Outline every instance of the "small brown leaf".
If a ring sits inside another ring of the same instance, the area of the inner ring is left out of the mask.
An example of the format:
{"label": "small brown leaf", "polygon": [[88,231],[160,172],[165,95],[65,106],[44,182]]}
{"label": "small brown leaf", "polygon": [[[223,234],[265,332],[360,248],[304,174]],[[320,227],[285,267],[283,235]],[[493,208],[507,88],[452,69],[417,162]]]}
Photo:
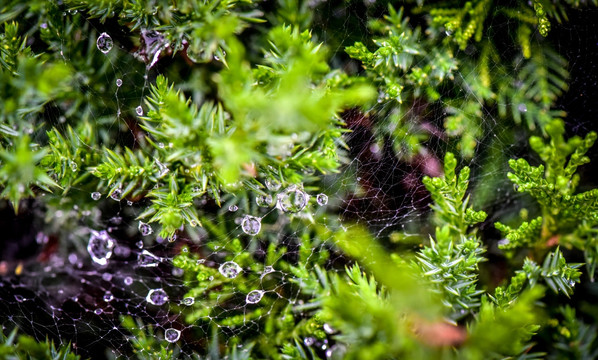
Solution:
{"label": "small brown leaf", "polygon": [[443,322],[431,322],[420,320],[413,324],[413,332],[420,341],[425,344],[432,347],[455,346],[459,346],[464,343],[467,337],[466,331],[461,327]]}

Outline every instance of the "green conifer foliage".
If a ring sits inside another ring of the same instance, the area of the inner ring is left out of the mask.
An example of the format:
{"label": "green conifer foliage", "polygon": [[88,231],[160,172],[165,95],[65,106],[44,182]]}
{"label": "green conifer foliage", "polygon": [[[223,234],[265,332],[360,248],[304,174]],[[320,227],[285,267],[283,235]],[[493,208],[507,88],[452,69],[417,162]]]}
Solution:
{"label": "green conifer foliage", "polygon": [[551,45],[551,33],[569,19],[567,13],[598,5],[596,0],[501,2],[488,0],[454,1],[405,1],[401,6],[382,1],[226,0],[6,0],[0,3],[0,211],[11,216],[0,254],[0,359],[74,359],[93,357],[153,359],[492,359],[595,358],[598,353],[596,306],[578,298],[595,293],[594,277],[598,266],[598,188],[582,175],[591,159],[596,132],[571,137],[566,129],[567,114],[558,102],[571,84],[568,60]]}

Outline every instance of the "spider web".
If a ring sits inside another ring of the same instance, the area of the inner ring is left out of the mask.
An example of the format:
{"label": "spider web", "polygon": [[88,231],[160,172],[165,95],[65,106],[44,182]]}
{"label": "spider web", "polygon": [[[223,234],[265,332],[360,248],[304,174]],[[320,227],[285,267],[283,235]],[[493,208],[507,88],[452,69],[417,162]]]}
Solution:
{"label": "spider web", "polygon": [[[17,327],[41,340],[48,337],[62,344],[71,344],[82,356],[95,358],[132,357],[134,344],[143,332],[183,357],[194,353],[207,354],[214,336],[224,339],[226,344],[248,352],[241,340],[243,334],[260,332],[265,328],[270,315],[279,316],[280,309],[290,304],[294,315],[299,318],[313,311],[312,296],[304,291],[305,278],[279,263],[292,263],[330,253],[325,270],[340,272],[351,261],[324,242],[314,242],[308,254],[300,247],[307,237],[321,227],[350,227],[357,223],[367,225],[378,238],[390,244],[395,234],[422,240],[434,231],[429,219],[430,196],[421,183],[422,177],[442,175],[441,151],[449,140],[443,132],[442,121],[450,104],[441,100],[425,115],[416,107],[401,113],[411,133],[424,131],[428,136],[422,151],[407,160],[396,155],[394,139],[379,134],[379,125],[388,119],[377,119],[375,113],[387,113],[395,104],[382,102],[368,112],[348,111],[342,117],[351,131],[345,138],[350,148],[344,155],[347,161],[339,175],[313,175],[320,182],[296,189],[269,187],[270,198],[256,200],[256,193],[241,199],[228,196],[219,208],[208,195],[196,200],[196,204],[213,222],[226,221],[219,234],[202,227],[182,230],[174,242],[159,237],[149,225],[141,223],[134,218],[149,205],[149,200],[113,200],[105,189],[97,201],[74,204],[71,211],[64,211],[60,206],[29,201],[26,213],[15,217],[6,205],[2,211],[10,230],[3,241],[0,287],[0,312],[4,328]],[[112,31],[113,47],[104,55],[97,46],[98,38],[106,29],[76,13],[70,12],[65,16],[77,16],[89,26],[90,32],[80,35],[94,45],[91,49],[104,60],[120,83],[88,84],[86,78],[80,78],[80,90],[105,100],[106,112],[88,114],[94,123],[120,129],[118,142],[138,149],[146,136],[131,120],[144,111],[143,97],[158,74],[168,72],[168,66],[175,60],[159,56],[167,48],[155,33],[144,33],[145,41],[135,54],[128,53],[121,41],[122,34]],[[527,132],[513,140],[505,135],[504,123],[489,113],[483,115],[483,135],[478,140],[484,151],[470,159],[473,201],[478,209],[486,210],[491,216],[481,227],[489,239],[499,239],[490,224],[530,201],[516,194],[506,176],[506,159],[527,155]],[[595,68],[596,38],[587,36],[595,28],[563,25],[553,30],[557,43],[569,58],[572,76],[571,90],[558,105],[570,112],[572,133],[584,134],[596,125],[586,116],[591,112],[585,101],[595,95],[596,72],[583,73],[588,65]],[[334,329],[325,326],[326,338],[303,337],[303,345],[322,358],[335,357]],[[295,190],[305,196],[306,206],[295,214],[283,211],[280,198]],[[362,8],[331,9],[325,4],[312,4],[335,14],[335,20],[317,19],[315,26],[325,28],[329,22],[341,22]],[[461,93],[466,99],[473,95],[463,88],[467,74],[457,70],[451,91]],[[203,101],[202,91],[193,91],[193,78],[181,86],[197,104]],[[234,257],[234,248],[255,254],[250,266],[237,265],[248,261]],[[255,237],[246,233],[251,231],[246,215],[259,218],[260,228]],[[287,250],[273,258],[266,257],[270,242]],[[121,316],[131,316],[139,333],[123,328]],[[175,266],[181,257],[195,263],[195,272]],[[339,50],[353,41],[348,30],[344,30],[345,44],[324,43]],[[65,63],[74,62],[69,49],[63,47],[58,54]],[[55,121],[62,130],[71,119],[61,116]],[[490,168],[487,163],[499,160],[503,164]],[[70,190],[93,196],[81,187]],[[491,28],[505,26],[490,19]],[[226,319],[237,318],[234,325],[227,324]],[[206,291],[193,293],[194,288]]]}

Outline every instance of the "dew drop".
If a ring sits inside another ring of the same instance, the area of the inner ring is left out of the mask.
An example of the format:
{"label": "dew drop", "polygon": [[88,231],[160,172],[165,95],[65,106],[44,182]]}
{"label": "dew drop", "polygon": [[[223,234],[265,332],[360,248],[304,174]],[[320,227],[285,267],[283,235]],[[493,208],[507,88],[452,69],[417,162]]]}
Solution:
{"label": "dew drop", "polygon": [[205,259],[198,259],[196,262],[197,265],[200,265],[205,263]]}
{"label": "dew drop", "polygon": [[229,211],[232,212],[236,212],[238,210],[238,206],[236,205],[230,205],[228,208]]}
{"label": "dew drop", "polygon": [[322,193],[319,193],[316,198],[318,205],[323,206],[327,204],[328,202],[328,196]]}
{"label": "dew drop", "polygon": [[95,309],[94,313],[97,315],[99,315],[103,313],[103,310],[100,308],[96,309]]}
{"label": "dew drop", "polygon": [[265,266],[263,271],[262,275],[266,275],[270,273],[274,272],[274,268],[271,266]]}
{"label": "dew drop", "polygon": [[176,277],[181,277],[184,273],[184,269],[175,267],[175,268],[172,269],[172,275]]}
{"label": "dew drop", "polygon": [[241,225],[243,232],[244,232],[249,235],[253,236],[257,235],[260,231],[261,227],[261,219],[250,215],[246,215],[243,219]]}
{"label": "dew drop", "polygon": [[119,188],[115,188],[110,195],[111,198],[116,201],[120,201],[121,193],[122,195],[122,190]]}
{"label": "dew drop", "polygon": [[139,240],[136,244],[136,246],[140,249],[142,249],[144,245],[143,241],[141,240]]}
{"label": "dew drop", "polygon": [[113,294],[109,291],[106,291],[103,297],[103,299],[105,302],[109,302],[113,300],[114,298]]}
{"label": "dew drop", "polygon": [[311,337],[306,337],[304,340],[304,344],[307,346],[312,346],[315,342],[315,338]]}
{"label": "dew drop", "polygon": [[96,201],[100,199],[101,197],[101,193],[99,192],[92,192],[91,194],[91,198]]}
{"label": "dew drop", "polygon": [[72,171],[75,172],[77,171],[78,167],[77,163],[73,161],[72,160],[69,164]]}
{"label": "dew drop", "polygon": [[141,106],[137,106],[139,107],[136,107],[135,112],[136,110],[137,115],[142,116],[143,114],[143,108]]}
{"label": "dew drop", "polygon": [[277,199],[277,204],[280,209],[285,212],[290,213],[294,213],[298,212],[302,210],[306,207],[308,200],[308,195],[296,186],[296,185],[292,185],[286,189],[282,192],[278,194]]}
{"label": "dew drop", "polygon": [[260,290],[253,290],[249,292],[246,297],[246,302],[250,304],[255,304],[259,302],[262,298],[264,293],[264,291]]}
{"label": "dew drop", "polygon": [[102,53],[106,54],[112,49],[113,45],[113,41],[111,37],[106,33],[104,32],[100,34],[100,35],[97,39],[96,43],[97,47]]}
{"label": "dew drop", "polygon": [[527,108],[526,104],[522,103],[518,105],[518,110],[521,112],[527,112]]}
{"label": "dew drop", "polygon": [[166,293],[163,289],[159,288],[157,289],[151,289],[148,293],[147,298],[146,296],[146,301],[154,305],[159,306],[160,306],[166,303],[169,299],[168,295]]}
{"label": "dew drop", "polygon": [[125,277],[124,280],[124,284],[129,286],[130,285],[133,283],[133,279],[130,277]]}
{"label": "dew drop", "polygon": [[160,258],[146,250],[143,250],[138,256],[138,265],[142,267],[157,267],[161,260]]}
{"label": "dew drop", "polygon": [[327,323],[326,322],[323,326],[324,331],[328,334],[334,334],[336,331]]}
{"label": "dew drop", "polygon": [[178,235],[174,234],[168,238],[168,242],[172,243],[176,241],[177,240],[177,236]]}
{"label": "dew drop", "polygon": [[181,303],[184,305],[189,306],[193,305],[195,301],[193,297],[186,297],[182,299]]}
{"label": "dew drop", "polygon": [[273,201],[272,196],[268,194],[269,195],[260,195],[256,196],[256,204],[261,207],[269,207],[272,205]]}
{"label": "dew drop", "polygon": [[121,87],[123,83],[122,80],[123,79],[118,78],[120,79],[116,79],[116,85],[117,87]]}
{"label": "dew drop", "polygon": [[90,238],[87,247],[87,249],[91,257],[94,262],[100,265],[106,265],[109,259],[112,255],[112,249],[114,248],[115,242],[108,234],[105,230],[99,231],[99,232],[92,230]]}
{"label": "dew drop", "polygon": [[147,236],[152,234],[153,232],[153,230],[151,226],[150,225],[140,221],[138,225],[138,228],[142,236]]}
{"label": "dew drop", "polygon": [[238,275],[242,270],[238,264],[232,261],[228,261],[220,265],[219,270],[220,273],[225,277],[231,279],[236,278]]}
{"label": "dew drop", "polygon": [[271,178],[265,180],[265,184],[268,190],[273,191],[277,191],[281,188],[281,184],[278,180]]}
{"label": "dew drop", "polygon": [[178,341],[180,337],[180,333],[182,333],[178,330],[173,328],[170,328],[165,331],[165,338],[168,342],[173,343]]}

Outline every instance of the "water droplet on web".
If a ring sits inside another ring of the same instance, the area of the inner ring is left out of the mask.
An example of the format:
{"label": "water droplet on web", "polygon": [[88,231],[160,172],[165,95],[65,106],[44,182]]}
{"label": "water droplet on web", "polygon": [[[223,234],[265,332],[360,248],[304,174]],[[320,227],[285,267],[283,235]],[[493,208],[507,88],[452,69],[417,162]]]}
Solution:
{"label": "water droplet on web", "polygon": [[334,334],[336,331],[327,323],[326,322],[323,326],[324,331],[328,334]]}
{"label": "water droplet on web", "polygon": [[111,37],[107,33],[103,32],[97,39],[96,43],[97,47],[102,53],[106,54],[112,49],[113,45],[113,41]]}
{"label": "water droplet on web", "polygon": [[125,277],[124,280],[124,284],[127,285],[127,286],[132,284],[133,283],[133,279],[130,277]]}
{"label": "water droplet on web", "polygon": [[139,230],[142,236],[147,236],[153,233],[153,230],[151,226],[150,225],[140,221],[138,227]]}
{"label": "water droplet on web", "polygon": [[119,188],[113,190],[110,196],[113,200],[118,201],[120,201],[121,193],[122,195],[122,190]]}
{"label": "water droplet on web", "polygon": [[323,206],[327,204],[328,202],[328,196],[322,193],[320,194],[318,194],[316,198],[318,205]]}
{"label": "water droplet on web", "polygon": [[266,275],[270,273],[274,272],[274,268],[271,266],[265,266],[263,271],[262,276]]}
{"label": "water droplet on web", "polygon": [[168,238],[168,242],[172,243],[176,241],[177,240],[177,236],[178,235],[174,234]]}
{"label": "water droplet on web", "polygon": [[139,107],[136,107],[135,112],[136,110],[137,115],[142,116],[143,114],[143,108],[141,106],[137,106]]}
{"label": "water droplet on web", "polygon": [[203,264],[205,263],[205,259],[198,259],[196,262],[197,265]]}
{"label": "water droplet on web", "polygon": [[448,27],[445,31],[446,36],[452,36],[453,34],[453,30],[449,28]]}
{"label": "water droplet on web", "polygon": [[184,273],[184,269],[175,267],[176,268],[173,268],[171,273],[172,273],[173,276],[178,277],[182,276]]}
{"label": "water droplet on web", "polygon": [[268,207],[272,205],[273,201],[272,196],[268,194],[269,195],[257,195],[256,198],[256,204],[261,207]]}
{"label": "water droplet on web", "polygon": [[231,279],[236,278],[238,275],[242,270],[238,264],[233,261],[229,261],[220,265],[219,270],[220,273],[225,277]]}
{"label": "water droplet on web", "polygon": [[78,167],[77,163],[73,161],[71,161],[70,164],[69,164],[72,171],[75,172],[77,171]]}
{"label": "water droplet on web", "polygon": [[522,103],[518,105],[518,110],[521,112],[527,112],[527,108],[526,104]]}
{"label": "water droplet on web", "polygon": [[261,219],[250,215],[246,215],[243,219],[241,225],[243,231],[247,234],[252,236],[256,235],[260,232],[261,226]]}
{"label": "water droplet on web", "polygon": [[182,299],[181,303],[184,305],[189,306],[193,305],[195,301],[193,297],[186,297]]}
{"label": "water droplet on web", "polygon": [[168,295],[166,293],[163,289],[159,288],[157,289],[151,289],[148,293],[147,298],[146,296],[146,301],[154,305],[159,306],[160,306],[166,303],[169,299]]}
{"label": "water droplet on web", "polygon": [[307,346],[312,346],[315,342],[315,338],[311,337],[306,337],[304,340],[304,344]]}
{"label": "water droplet on web", "polygon": [[238,206],[236,205],[230,205],[228,208],[229,211],[232,212],[236,212],[238,210]]}
{"label": "water droplet on web", "polygon": [[92,199],[97,201],[98,200],[101,198],[101,193],[99,192],[93,192],[92,191],[91,196]]}
{"label": "water droplet on web", "polygon": [[102,275],[102,279],[105,281],[111,281],[112,279],[112,274],[108,273],[103,273]]}
{"label": "water droplet on web", "polygon": [[99,232],[92,230],[90,238],[87,247],[87,249],[91,257],[94,262],[100,265],[106,265],[109,259],[112,255],[112,249],[114,248],[115,242],[108,234],[105,230]]}
{"label": "water droplet on web", "polygon": [[180,331],[176,329],[172,328],[170,328],[165,331],[165,338],[168,342],[173,343],[179,340],[180,336]]}
{"label": "water droplet on web", "polygon": [[142,267],[157,267],[161,260],[160,258],[146,250],[143,250],[138,256],[138,265]]}
{"label": "water droplet on web", "polygon": [[259,302],[262,298],[264,293],[264,291],[260,290],[253,290],[249,292],[246,297],[246,302],[250,304],[255,304]]}
{"label": "water droplet on web", "polygon": [[142,249],[144,245],[143,241],[141,240],[139,240],[136,244],[136,246],[140,249]]}
{"label": "water droplet on web", "polygon": [[160,142],[159,141],[158,146],[159,148],[164,149],[165,147],[164,143]]}
{"label": "water droplet on web", "polygon": [[101,315],[103,312],[104,311],[100,308],[96,308],[98,309],[95,309],[94,313],[97,315]]}
{"label": "water droplet on web", "polygon": [[109,302],[113,300],[114,298],[113,294],[109,291],[106,291],[103,297],[103,299],[105,302]]}
{"label": "water droplet on web", "polygon": [[265,180],[265,184],[268,190],[273,191],[277,191],[281,188],[281,184],[278,180],[271,178]]}
{"label": "water droplet on web", "polygon": [[278,194],[277,199],[277,204],[280,209],[285,212],[290,213],[294,213],[298,212],[302,210],[306,207],[308,200],[308,195],[295,185],[292,185],[286,189],[282,192]]}
{"label": "water droplet on web", "polygon": [[121,87],[123,83],[122,80],[123,79],[118,78],[120,79],[116,79],[116,85],[117,87]]}

